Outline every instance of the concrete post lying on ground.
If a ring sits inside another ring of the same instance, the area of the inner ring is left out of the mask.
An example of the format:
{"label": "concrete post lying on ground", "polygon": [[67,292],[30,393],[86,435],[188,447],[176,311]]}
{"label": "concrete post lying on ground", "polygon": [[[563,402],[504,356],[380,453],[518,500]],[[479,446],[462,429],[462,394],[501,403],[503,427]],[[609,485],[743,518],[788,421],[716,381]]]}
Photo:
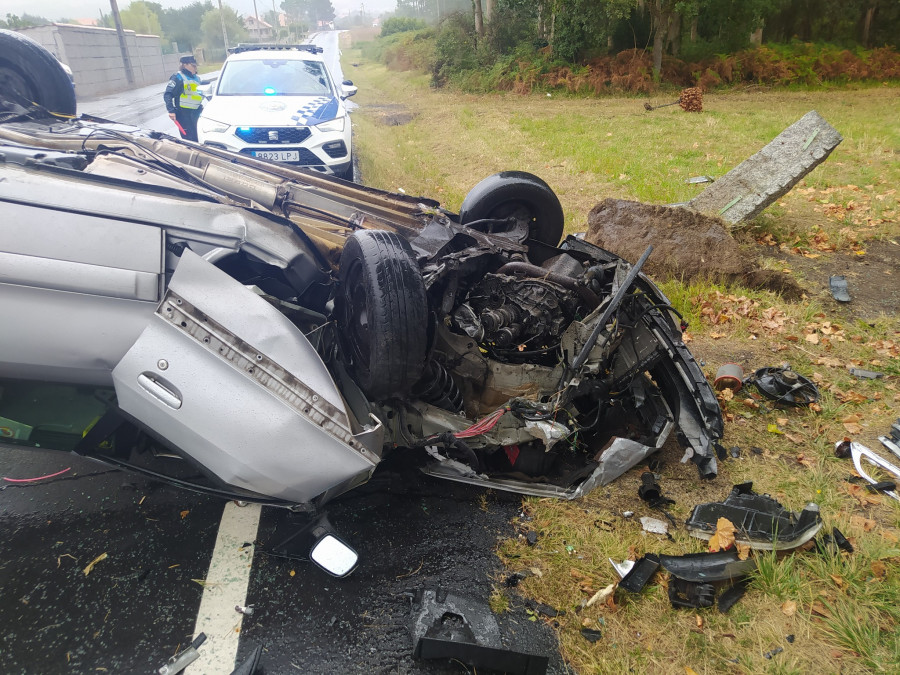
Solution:
{"label": "concrete post lying on ground", "polygon": [[698,212],[719,217],[732,224],[752,219],[761,213],[765,208],[785,194],[801,179],[826,159],[843,138],[830,124],[815,111],[811,111],[786,129],[766,146],[713,183],[685,206]]}

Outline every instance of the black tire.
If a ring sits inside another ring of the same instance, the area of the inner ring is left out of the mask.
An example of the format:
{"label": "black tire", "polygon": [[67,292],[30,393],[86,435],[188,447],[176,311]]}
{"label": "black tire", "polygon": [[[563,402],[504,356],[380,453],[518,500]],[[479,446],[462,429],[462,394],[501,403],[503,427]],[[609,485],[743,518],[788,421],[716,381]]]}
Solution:
{"label": "black tire", "polygon": [[[499,219],[511,216],[518,216],[528,222],[528,231],[526,239],[555,247],[560,241],[564,228],[564,214],[558,198],[550,187],[538,177],[527,172],[509,171],[491,175],[480,182],[466,195],[459,213],[461,225],[484,219]],[[526,233],[509,229],[486,226],[482,231],[498,234],[506,232],[519,239]]]}
{"label": "black tire", "polygon": [[335,309],[345,362],[357,382],[370,399],[379,400],[407,393],[422,377],[426,359],[428,310],[424,282],[407,243],[396,234],[384,231],[365,230],[356,232],[348,238],[341,255],[338,288]]}
{"label": "black tire", "polygon": [[68,76],[54,56],[38,43],[22,34],[6,30],[0,30],[0,100],[9,96],[8,100],[18,103],[25,101],[39,104],[51,112],[66,115],[76,115],[76,104],[74,88]]}

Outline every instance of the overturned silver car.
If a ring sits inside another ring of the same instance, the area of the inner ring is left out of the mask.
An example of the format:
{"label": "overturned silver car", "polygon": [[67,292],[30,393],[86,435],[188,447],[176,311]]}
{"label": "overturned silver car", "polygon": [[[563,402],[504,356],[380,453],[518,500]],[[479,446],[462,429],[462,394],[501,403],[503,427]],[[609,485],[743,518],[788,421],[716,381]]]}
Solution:
{"label": "overturned silver car", "polygon": [[0,117],[0,368],[0,423],[4,444],[71,451],[193,489],[236,499],[311,508],[366,481],[389,453],[435,476],[528,494],[575,498],[613,479],[664,444],[673,431],[703,477],[716,474],[714,443],[722,434],[722,417],[714,394],[684,343],[668,299],[634,265],[572,236],[562,241],[563,212],[552,190],[536,176],[512,171],[491,176],[474,187],[456,215],[430,200],[394,194],[92,118],[64,119],[16,99]]}

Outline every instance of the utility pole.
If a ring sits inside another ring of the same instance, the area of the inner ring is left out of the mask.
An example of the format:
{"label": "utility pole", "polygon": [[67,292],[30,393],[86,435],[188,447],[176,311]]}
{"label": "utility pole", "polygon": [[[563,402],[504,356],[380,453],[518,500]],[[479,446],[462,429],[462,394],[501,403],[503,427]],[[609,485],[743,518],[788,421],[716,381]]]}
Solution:
{"label": "utility pole", "polygon": [[253,0],[255,20],[256,20],[257,36],[257,42],[261,41],[261,36],[262,30],[260,22],[258,13],[256,0]]}
{"label": "utility pole", "polygon": [[228,45],[228,40],[226,26],[223,9],[222,2],[221,0],[218,0],[218,4],[220,12],[220,18],[222,27],[224,44],[226,53],[227,57]]}
{"label": "utility pole", "polygon": [[126,78],[129,86],[134,87],[134,78],[131,61],[129,56],[123,28],[116,0],[110,0],[110,4],[118,37]]}

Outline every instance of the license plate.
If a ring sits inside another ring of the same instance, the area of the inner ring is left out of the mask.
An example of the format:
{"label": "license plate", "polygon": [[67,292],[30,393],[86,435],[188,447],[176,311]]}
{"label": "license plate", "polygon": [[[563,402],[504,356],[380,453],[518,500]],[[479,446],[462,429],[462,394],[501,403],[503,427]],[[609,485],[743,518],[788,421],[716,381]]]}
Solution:
{"label": "license plate", "polygon": [[289,162],[292,161],[299,161],[299,151],[295,150],[280,150],[276,151],[253,151],[251,155],[255,158],[273,161]]}

